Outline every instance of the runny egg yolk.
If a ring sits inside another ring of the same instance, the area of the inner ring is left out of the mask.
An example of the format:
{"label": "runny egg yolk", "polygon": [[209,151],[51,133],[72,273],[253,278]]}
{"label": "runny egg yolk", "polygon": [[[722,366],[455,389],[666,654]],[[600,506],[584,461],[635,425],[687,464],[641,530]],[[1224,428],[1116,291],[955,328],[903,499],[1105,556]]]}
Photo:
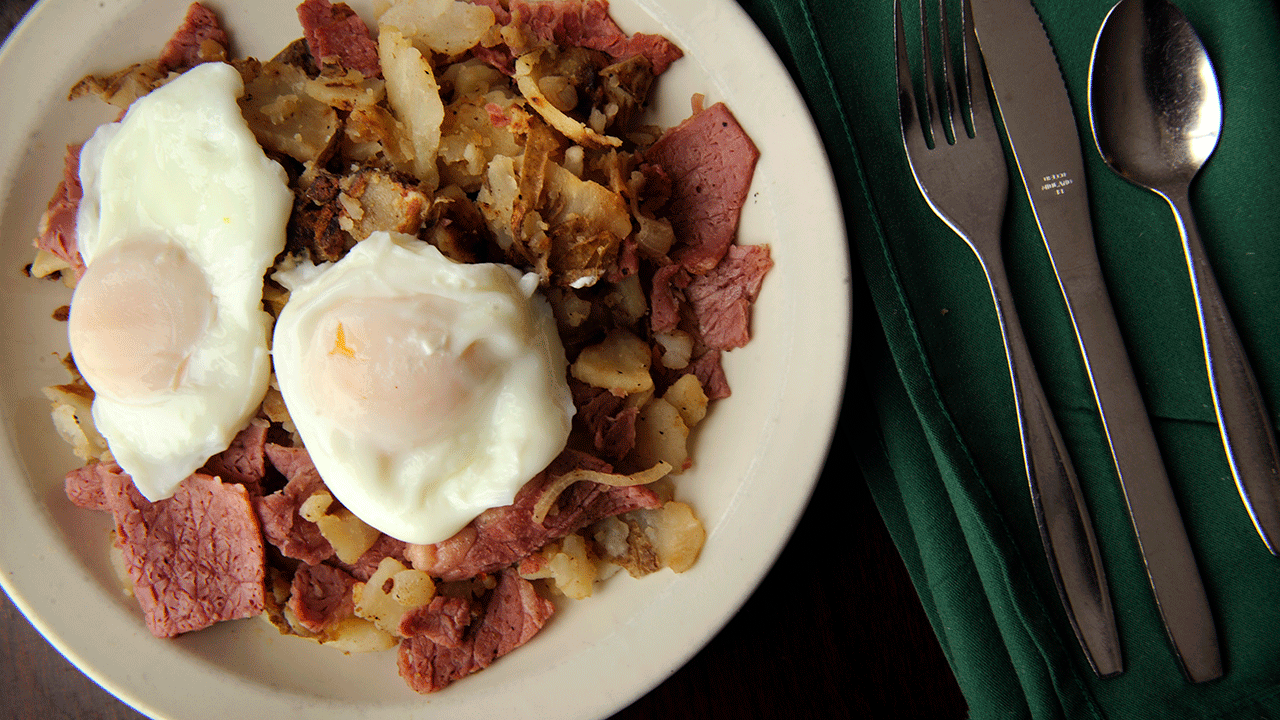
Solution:
{"label": "runny egg yolk", "polygon": [[95,392],[123,400],[143,400],[180,387],[190,358],[215,316],[215,301],[205,274],[182,247],[167,241],[149,239],[115,245],[97,258],[76,286],[69,321],[69,344],[80,368]]}
{"label": "runny egg yolk", "polygon": [[459,302],[433,295],[357,299],[331,308],[320,321],[307,356],[312,371],[308,376],[313,396],[327,399],[318,409],[329,421],[346,428],[386,452],[397,452],[442,439],[457,425],[466,421],[473,398],[488,388],[495,365],[478,342],[461,349],[452,346],[450,328],[459,313]]}

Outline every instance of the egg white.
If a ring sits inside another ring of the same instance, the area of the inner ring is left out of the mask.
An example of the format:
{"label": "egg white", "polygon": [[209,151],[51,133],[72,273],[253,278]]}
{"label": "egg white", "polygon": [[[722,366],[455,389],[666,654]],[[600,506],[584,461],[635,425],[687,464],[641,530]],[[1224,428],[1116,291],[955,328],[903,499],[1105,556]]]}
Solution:
{"label": "egg white", "polygon": [[277,382],[293,423],[326,485],[344,506],[373,527],[408,543],[432,543],[447,539],[485,509],[511,503],[518,489],[564,450],[575,411],[567,384],[565,355],[548,302],[536,293],[537,278],[501,264],[455,264],[432,246],[409,236],[377,231],[337,262],[316,267],[307,263],[272,276],[291,291],[277,321],[272,345]]}
{"label": "egg white", "polygon": [[[135,102],[121,121],[101,126],[81,150],[80,173],[83,195],[77,219],[76,242],[88,269],[80,286],[97,286],[93,301],[82,301],[82,313],[93,313],[94,323],[76,322],[78,289],[72,300],[72,352],[85,379],[96,392],[91,413],[112,454],[146,498],[155,501],[171,495],[176,486],[214,454],[226,448],[260,405],[268,384],[270,317],[262,308],[263,275],[283,248],[292,199],[284,169],[265,156],[241,115],[236,99],[244,92],[240,74],[226,63],[206,63],[190,70]],[[124,332],[116,348],[102,322],[152,322],[166,311],[166,295],[197,309],[201,328],[166,328],[182,336],[178,371],[171,383],[159,385],[113,376],[122,367],[150,362],[130,355],[141,351],[126,345]],[[137,307],[138,298],[122,293],[111,296],[111,280],[101,281],[98,268],[111,266],[142,274],[132,282],[155,288],[169,282],[162,269],[147,269],[145,255],[163,256],[190,275],[190,281],[152,293],[157,307]],[[92,360],[114,354],[124,357],[120,362],[95,364]]]}

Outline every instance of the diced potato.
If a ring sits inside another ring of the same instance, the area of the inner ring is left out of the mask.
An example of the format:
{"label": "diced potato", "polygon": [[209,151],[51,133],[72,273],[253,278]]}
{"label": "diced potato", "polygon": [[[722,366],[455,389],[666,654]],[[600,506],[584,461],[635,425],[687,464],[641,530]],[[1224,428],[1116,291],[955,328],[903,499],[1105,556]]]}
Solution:
{"label": "diced potato", "polygon": [[346,118],[340,152],[354,162],[372,163],[380,155],[395,169],[408,173],[412,172],[415,153],[409,130],[384,107],[377,105],[370,107],[357,107]]}
{"label": "diced potato", "polygon": [[659,510],[646,512],[646,518],[650,524],[646,531],[658,554],[661,563],[678,574],[687,570],[696,562],[706,538],[706,530],[694,513],[692,507],[684,503],[672,501],[667,503]]}
{"label": "diced potato", "polygon": [[522,113],[512,108],[515,96],[504,90],[495,90],[483,95],[464,95],[449,105],[443,122],[439,156],[442,163],[441,171],[446,182],[458,185],[468,192],[475,192],[481,188],[487,167],[492,159],[498,156],[514,157],[522,153],[523,147],[512,131],[511,124],[495,126],[490,114],[490,105],[502,109],[504,113]]}
{"label": "diced potato", "polygon": [[347,617],[326,626],[322,632],[317,634],[306,629],[297,618],[293,611],[286,606],[282,613],[287,630],[282,628],[287,633],[333,648],[346,654],[384,651],[396,646],[400,640],[367,620],[357,617]]}
{"label": "diced potato", "polygon": [[[338,200],[343,209],[340,224],[358,240],[363,240],[375,231],[382,231],[415,234],[421,226],[431,198],[414,184],[404,181],[401,177],[373,168],[365,168],[343,178],[340,183],[343,191]],[[347,220],[350,226],[346,226],[342,219]]]}
{"label": "diced potato", "polygon": [[487,166],[484,184],[477,197],[477,204],[499,246],[505,250],[512,247],[515,241],[511,225],[511,218],[519,192],[518,175],[518,168],[514,159],[508,156],[500,155],[494,157]]}
{"label": "diced potato", "polygon": [[639,321],[648,311],[648,303],[640,283],[638,275],[630,275],[614,284],[610,292],[605,296],[604,301],[613,311],[615,317],[623,324],[633,324]]}
{"label": "diced potato", "polygon": [[87,462],[99,460],[108,454],[107,442],[96,429],[92,419],[91,406],[94,396],[93,391],[82,381],[78,379],[71,383],[43,388],[43,392],[52,404],[52,418],[59,435],[69,444],[77,457]]}
{"label": "diced potato", "polygon": [[663,366],[672,369],[682,369],[688,366],[692,355],[693,345],[693,337],[683,330],[674,330],[669,333],[655,333],[654,338],[662,348],[663,352],[660,361]]}
{"label": "diced potato", "polygon": [[39,278],[44,278],[56,272],[62,272],[62,278],[68,286],[74,287],[74,278],[71,272],[63,272],[71,269],[71,264],[64,259],[45,249],[38,249],[29,271],[32,277]]}
{"label": "diced potato", "polygon": [[654,398],[641,409],[636,421],[636,443],[633,452],[637,463],[644,465],[665,462],[673,467],[673,473],[679,473],[689,466],[687,443],[689,429],[677,408],[664,398]]}
{"label": "diced potato", "polygon": [[615,329],[600,343],[583,349],[571,367],[572,377],[595,387],[608,389],[618,395],[634,394],[652,389],[653,381],[649,372],[650,362],[650,348],[645,342],[624,329]]}
{"label": "diced potato", "polygon": [[676,408],[687,427],[691,428],[698,424],[706,415],[709,400],[695,374],[690,373],[682,376],[670,386],[662,398],[670,403]]}
{"label": "diced potato", "polygon": [[326,157],[331,149],[339,127],[337,115],[333,108],[308,93],[309,80],[302,69],[293,65],[269,61],[262,66],[259,74],[245,85],[245,91],[239,102],[243,115],[258,141],[267,150],[286,154],[301,162],[315,162]]}
{"label": "diced potato", "polygon": [[433,190],[440,184],[436,163],[444,114],[444,107],[431,64],[398,30],[387,28],[379,32],[379,56],[385,80],[388,100],[396,116],[409,130],[413,148],[412,171],[428,190]]}
{"label": "diced potato", "polygon": [[547,291],[547,298],[551,305],[558,324],[563,328],[577,328],[590,316],[592,306],[591,302],[578,297],[572,289],[553,287]]}
{"label": "diced potato", "polygon": [[560,284],[576,287],[588,287],[596,283],[615,264],[620,241],[632,232],[631,217],[626,201],[618,193],[594,181],[580,179],[573,172],[551,162],[546,168],[545,197],[539,206],[554,242],[550,262]]}
{"label": "diced potato", "polygon": [[432,601],[436,593],[434,582],[426,572],[414,569],[406,569],[394,574],[391,596],[396,602],[407,608],[419,607]]}
{"label": "diced potato", "polygon": [[306,81],[303,86],[307,94],[337,110],[350,112],[358,108],[367,109],[376,106],[386,95],[385,82],[378,78],[368,78],[356,70],[348,70],[345,76],[336,76],[323,75]]}
{"label": "diced potato", "polygon": [[667,567],[678,573],[688,570],[696,561],[705,542],[706,530],[688,504],[668,500],[661,508],[635,510],[596,523],[591,527],[592,536],[605,561],[623,567],[633,576],[640,577]]}
{"label": "diced potato", "polygon": [[376,542],[381,533],[365,523],[348,510],[340,507],[336,512],[328,513],[335,499],[328,493],[323,491],[317,491],[306,500],[299,509],[299,514],[305,519],[316,524],[320,532],[332,546],[339,559],[346,563],[354,563]]}
{"label": "diced potato", "polygon": [[355,617],[347,617],[326,628],[324,633],[317,637],[320,643],[348,654],[385,651],[398,645],[399,639],[366,620]]}
{"label": "diced potato", "polygon": [[457,55],[475,46],[494,23],[494,14],[488,7],[452,0],[396,0],[389,9],[380,16],[378,22],[381,33],[390,28],[398,30],[411,39],[415,46],[424,52],[428,50],[445,55]]}
{"label": "diced potato", "polygon": [[575,534],[570,534],[559,541],[550,544],[543,548],[541,552],[543,561],[540,568],[534,572],[522,574],[525,579],[549,579],[556,590],[568,597],[577,600],[590,597],[598,574],[597,566],[582,536]]}
{"label": "diced potato", "polygon": [[430,577],[423,571],[409,569],[393,558],[383,558],[375,572],[366,583],[356,583],[353,589],[356,616],[370,621],[380,629],[392,635],[399,636],[399,625],[404,616],[410,609],[429,603],[435,597],[436,589]]}

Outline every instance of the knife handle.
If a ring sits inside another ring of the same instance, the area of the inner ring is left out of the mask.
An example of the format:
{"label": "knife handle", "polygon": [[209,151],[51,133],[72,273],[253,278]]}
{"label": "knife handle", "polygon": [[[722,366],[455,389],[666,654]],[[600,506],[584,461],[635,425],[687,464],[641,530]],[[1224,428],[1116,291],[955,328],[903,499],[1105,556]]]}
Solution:
{"label": "knife handle", "polygon": [[1012,302],[1008,280],[1001,261],[985,257],[984,264],[1001,328],[1016,404],[1025,469],[1038,526],[1053,579],[1074,632],[1094,672],[1105,679],[1123,671],[1118,633],[1101,555],[1089,513],[1067,450],[1048,404]]}
{"label": "knife handle", "polygon": [[1196,303],[1201,337],[1215,411],[1224,448],[1237,489],[1259,535],[1272,555],[1280,553],[1280,452],[1264,400],[1209,263],[1192,214],[1186,187],[1176,192],[1162,192],[1173,210],[1180,232]]}

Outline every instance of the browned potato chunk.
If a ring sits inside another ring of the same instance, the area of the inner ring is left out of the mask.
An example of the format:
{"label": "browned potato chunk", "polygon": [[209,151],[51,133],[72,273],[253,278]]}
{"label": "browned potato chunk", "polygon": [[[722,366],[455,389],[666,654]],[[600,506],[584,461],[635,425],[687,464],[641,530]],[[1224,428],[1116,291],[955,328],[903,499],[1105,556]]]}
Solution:
{"label": "browned potato chunk", "polygon": [[596,387],[608,389],[618,395],[626,395],[644,392],[653,388],[653,382],[649,372],[650,362],[650,351],[647,343],[625,330],[616,328],[601,343],[585,348],[571,366],[571,373],[574,378]]}
{"label": "browned potato chunk", "polygon": [[682,376],[670,386],[662,398],[670,403],[676,408],[687,427],[692,428],[706,416],[709,400],[695,374],[690,373]]}
{"label": "browned potato chunk", "polygon": [[316,524],[324,538],[329,541],[341,562],[354,563],[374,544],[381,533],[365,523],[348,510],[340,507],[336,512],[329,512],[334,500],[328,492],[318,491],[305,500],[298,512],[303,518]]}
{"label": "browned potato chunk", "polygon": [[272,61],[263,65],[257,77],[246,83],[245,92],[239,102],[244,116],[259,143],[269,151],[284,154],[304,163],[314,163],[326,157],[333,145],[340,124],[333,108],[312,96],[308,91],[309,80],[302,69],[296,66]]}
{"label": "browned potato chunk", "polygon": [[682,472],[688,465],[687,441],[689,429],[677,408],[664,398],[654,398],[641,409],[636,421],[636,443],[633,451],[636,462],[642,466],[665,462],[671,465],[673,475]]}

